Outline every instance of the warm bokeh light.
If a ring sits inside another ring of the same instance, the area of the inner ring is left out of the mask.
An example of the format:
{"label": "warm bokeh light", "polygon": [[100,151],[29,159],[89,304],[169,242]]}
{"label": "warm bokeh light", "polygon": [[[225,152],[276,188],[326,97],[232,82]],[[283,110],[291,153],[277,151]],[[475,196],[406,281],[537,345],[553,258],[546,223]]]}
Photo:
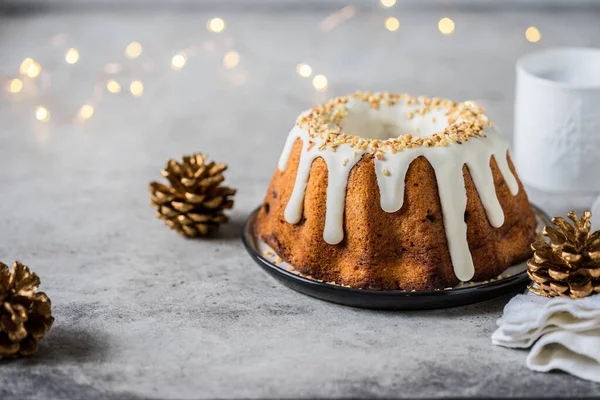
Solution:
{"label": "warm bokeh light", "polygon": [[35,63],[35,61],[34,60],[30,58],[25,58],[20,65],[20,74],[25,75],[27,74],[27,71],[29,67]]}
{"label": "warm bokeh light", "polygon": [[27,76],[31,78],[35,78],[36,77],[40,74],[41,70],[40,64],[30,58],[27,58],[21,63],[20,68],[20,73]]}
{"label": "warm bokeh light", "polygon": [[187,60],[186,55],[182,53],[177,53],[172,59],[171,64],[173,69],[181,69],[185,65]]}
{"label": "warm bokeh light", "polygon": [[224,67],[230,69],[235,67],[239,64],[240,58],[239,54],[235,51],[229,51],[224,55],[223,62]]}
{"label": "warm bokeh light", "polygon": [[38,121],[47,122],[50,118],[50,113],[45,107],[41,106],[37,106],[35,110],[35,116]]}
{"label": "warm bokeh light", "polygon": [[142,95],[144,90],[144,89],[143,85],[141,81],[133,81],[130,85],[129,89],[133,96],[138,97]]}
{"label": "warm bokeh light", "polygon": [[79,59],[79,55],[78,51],[74,48],[69,48],[71,49],[68,49],[65,55],[65,61],[69,64],[73,64],[77,63]]}
{"label": "warm bokeh light", "polygon": [[326,90],[328,86],[328,82],[327,78],[323,75],[316,75],[313,79],[312,83],[314,87],[317,91],[322,91]]}
{"label": "warm bokeh light", "polygon": [[534,26],[531,26],[526,29],[525,34],[526,38],[529,42],[534,43],[538,42],[541,38],[541,34],[538,28]]}
{"label": "warm bokeh light", "polygon": [[393,6],[396,4],[396,0],[380,0],[380,5],[383,7],[388,8]]}
{"label": "warm bokeh light", "polygon": [[438,28],[441,33],[445,35],[449,35],[453,33],[455,29],[455,24],[453,20],[449,18],[443,18],[439,20],[438,24]]}
{"label": "warm bokeh light", "polygon": [[305,78],[306,78],[310,77],[312,73],[312,69],[309,65],[302,63],[300,64],[298,64],[296,70],[299,75]]}
{"label": "warm bokeh light", "polygon": [[93,116],[94,112],[94,108],[93,106],[89,104],[84,104],[86,105],[82,106],[79,112],[80,117],[83,119],[88,119]]}
{"label": "warm bokeh light", "polygon": [[209,20],[207,24],[207,28],[212,32],[219,33],[217,32],[222,32],[225,28],[226,24],[224,20],[221,18],[214,18]]}
{"label": "warm bokeh light", "polygon": [[127,46],[125,50],[125,54],[127,58],[132,59],[139,57],[143,51],[142,46],[139,42],[132,42],[127,45]]}
{"label": "warm bokeh light", "polygon": [[385,26],[388,30],[393,32],[398,30],[400,26],[400,22],[396,18],[392,17],[390,17],[385,20]]}
{"label": "warm bokeh light", "polygon": [[41,72],[41,68],[39,64],[37,63],[33,63],[27,68],[27,72],[26,73],[28,77],[33,78],[38,77]]}
{"label": "warm bokeh light", "polygon": [[23,87],[23,82],[19,79],[13,79],[9,81],[8,87],[8,91],[12,93],[17,93],[21,91]]}
{"label": "warm bokeh light", "polygon": [[107,83],[107,90],[111,93],[115,94],[120,92],[121,91],[121,87],[119,83],[114,80],[109,80]]}

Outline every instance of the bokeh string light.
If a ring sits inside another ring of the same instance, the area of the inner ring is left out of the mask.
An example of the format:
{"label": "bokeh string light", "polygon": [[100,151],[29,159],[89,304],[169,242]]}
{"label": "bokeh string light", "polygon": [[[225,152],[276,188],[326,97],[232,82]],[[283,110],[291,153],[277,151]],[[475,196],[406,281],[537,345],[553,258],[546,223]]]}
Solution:
{"label": "bokeh string light", "polygon": [[172,68],[177,70],[183,68],[187,61],[187,56],[183,53],[179,53],[172,57],[171,64]]}
{"label": "bokeh string light", "polygon": [[302,63],[297,65],[296,70],[299,75],[305,78],[307,78],[311,76],[312,72],[312,68],[307,64]]}
{"label": "bokeh string light", "polygon": [[226,25],[225,21],[221,18],[216,17],[218,18],[213,18],[208,21],[207,26],[208,30],[215,33],[219,33],[223,31],[225,29]]}
{"label": "bokeh string light", "polygon": [[34,64],[34,60],[31,58],[27,58],[23,60],[20,65],[19,71],[21,75],[27,75],[27,71],[29,67],[33,64]]}
{"label": "bokeh string light", "polygon": [[120,93],[121,89],[121,88],[120,84],[116,81],[112,79],[107,82],[107,90],[111,93],[115,94]]}
{"label": "bokeh string light", "polygon": [[41,71],[41,68],[39,64],[37,63],[33,63],[27,68],[26,75],[30,78],[35,78],[40,75]]}
{"label": "bokeh string light", "polygon": [[37,106],[35,110],[35,116],[37,120],[42,122],[46,122],[50,120],[50,112],[43,106]]}
{"label": "bokeh string light", "polygon": [[89,104],[84,104],[86,105],[82,106],[79,112],[79,117],[80,115],[81,119],[88,119],[92,117],[94,113],[94,108],[93,106]]}
{"label": "bokeh string light", "polygon": [[130,91],[133,96],[138,97],[142,96],[144,91],[144,87],[141,81],[137,80],[136,80],[132,82],[131,83],[129,87]]}
{"label": "bokeh string light", "polygon": [[74,64],[78,62],[79,58],[79,52],[74,48],[69,48],[65,54],[65,61],[69,64]]}
{"label": "bokeh string light", "polygon": [[388,17],[385,21],[385,25],[386,29],[392,32],[399,30],[400,24],[399,20],[393,17]]}
{"label": "bokeh string light", "polygon": [[445,18],[440,19],[438,23],[438,28],[440,32],[444,35],[450,35],[454,32],[455,28],[455,24],[453,20],[449,18],[445,17]]}
{"label": "bokeh string light", "polygon": [[531,26],[527,28],[525,32],[525,36],[528,41],[532,43],[535,43],[541,40],[541,34],[538,28],[534,26]]}
{"label": "bokeh string light", "polygon": [[317,91],[321,92],[326,90],[328,86],[328,81],[327,79],[324,75],[321,74],[317,75],[313,78],[312,83],[314,87]]}
{"label": "bokeh string light", "polygon": [[23,81],[17,78],[10,80],[8,86],[8,91],[11,93],[16,93],[20,92],[23,88]]}
{"label": "bokeh string light", "polygon": [[[104,93],[118,94],[123,92],[122,84],[129,89],[125,94],[138,98],[144,94],[144,85],[140,79],[131,80],[122,75],[135,76],[141,72],[146,73],[152,70],[154,61],[144,58],[141,64],[137,62],[129,64],[118,61],[106,63],[96,81],[94,93],[69,121],[86,120],[92,118]],[[245,84],[248,79],[248,72],[242,68],[237,68],[243,55],[234,48],[239,46],[231,36],[218,35],[215,40],[207,40],[198,45],[192,45],[174,54],[170,61],[170,67],[174,70],[180,70],[186,66],[190,59],[201,53],[213,52],[219,49],[224,50],[221,62],[223,69],[238,69],[227,77],[236,86]],[[50,74],[44,71],[39,62],[29,57],[23,60],[19,67],[19,73],[26,78],[3,79],[0,75],[0,82],[10,94],[16,94],[24,91],[31,93],[45,92],[50,86]],[[306,63],[295,64],[295,71],[302,78],[313,78],[306,81],[318,92],[328,91],[330,83],[321,67],[313,60],[310,65]],[[328,32],[356,16],[359,10],[354,6],[350,5],[340,8],[319,21],[320,32]],[[124,47],[124,54],[127,59],[134,60],[142,56],[143,48],[141,42],[133,41]],[[207,30],[212,33],[222,33],[229,26],[223,18],[215,17],[207,20],[206,25]],[[455,24],[452,19],[445,17],[437,21],[437,29],[444,35],[452,35],[455,30]],[[80,52],[73,47],[64,49],[64,61],[70,65],[80,62]],[[50,109],[38,104],[35,108],[35,119],[45,123],[51,119]],[[541,33],[534,25],[525,29],[525,38],[533,44],[541,40]],[[389,32],[397,32],[402,24],[396,17],[386,16],[383,24]],[[63,33],[52,37],[51,41],[53,48],[65,46],[69,37]],[[378,0],[382,9],[388,9],[396,5],[397,0]],[[314,42],[316,46],[322,37],[315,36]],[[54,123],[63,120],[52,115]],[[54,66],[50,64],[47,70],[55,70]]]}
{"label": "bokeh string light", "polygon": [[142,45],[138,42],[131,42],[126,46],[125,50],[125,54],[127,58],[132,59],[138,58],[142,53],[143,51]]}
{"label": "bokeh string light", "polygon": [[[121,84],[115,79],[109,79],[110,76],[118,76],[124,73],[137,74],[141,71],[147,73],[152,71],[154,63],[150,60],[141,64],[141,68],[128,66],[120,62],[111,62],[106,64],[96,81],[93,94],[88,103],[81,107],[75,115],[67,119],[63,118],[52,118],[55,124],[60,123],[80,121],[88,119],[95,115],[95,108],[103,96],[103,90],[113,94],[117,94],[122,92]],[[38,62],[32,58],[25,58],[19,66],[19,73],[32,79],[42,75],[41,83],[30,85],[28,91],[37,95],[38,91],[45,93],[44,97],[53,96],[47,91],[51,89],[51,80],[50,74],[44,72]],[[200,46],[191,46],[183,52],[177,53],[171,60],[171,66],[175,69],[180,69],[186,64],[188,57],[186,53],[195,54],[199,52],[211,52],[217,49],[215,41],[206,41]],[[6,79],[0,74],[0,84],[5,86],[7,92],[15,94],[21,91],[26,87],[24,81],[20,79]],[[142,45],[136,41],[128,43],[124,50],[125,57],[132,60],[141,56],[143,51]],[[231,50],[224,54],[223,63],[224,68],[234,68],[240,63],[240,55],[237,51]],[[141,80],[135,80],[129,82],[129,94],[134,97],[141,97],[144,93],[144,86]],[[63,59],[68,64],[74,64],[78,62],[80,57],[79,51],[74,48],[67,48],[64,53]],[[34,113],[37,120],[43,122],[50,121],[50,110],[43,106],[36,106]],[[213,32],[222,32],[226,25],[225,21],[220,18],[212,18],[207,24]],[[52,47],[60,47],[66,44],[68,36],[64,34],[56,34],[50,40]],[[242,75],[231,76],[232,81],[235,80],[237,85],[245,84],[247,80],[247,71],[241,71]],[[224,38],[222,45],[225,49],[234,43],[233,38]]]}
{"label": "bokeh string light", "polygon": [[[120,62],[107,62],[97,78],[92,96],[75,114],[68,118],[58,118],[52,117],[54,124],[68,123],[86,120],[92,118],[95,114],[95,109],[102,99],[104,93],[118,94],[122,92],[121,84],[116,80],[121,76],[152,72],[154,61],[145,59],[141,64],[128,64]],[[14,94],[18,93],[27,88],[28,93],[41,94],[47,99],[52,99],[50,74],[43,71],[41,66],[35,59],[28,57],[22,61],[19,67],[20,74],[29,78],[36,78],[41,75],[39,83],[32,83],[28,86],[24,80],[16,78],[12,79],[7,79],[0,75],[0,85],[5,86],[7,92]],[[170,61],[172,69],[181,69],[187,63],[189,56],[215,51],[220,47],[228,50],[223,54],[222,66],[227,69],[233,69],[239,65],[241,57],[239,52],[231,48],[235,43],[233,38],[224,36],[218,45],[213,41],[208,40],[199,45],[193,45],[174,55]],[[142,44],[137,41],[131,41],[124,49],[124,56],[128,59],[133,60],[142,56],[143,50]],[[128,83],[128,94],[134,97],[141,97],[144,93],[144,86],[142,80],[136,79]],[[63,50],[63,60],[70,65],[76,64],[80,59],[80,54],[78,50],[71,47]],[[213,18],[207,21],[207,27],[210,32],[220,33],[224,30],[227,24],[222,18]],[[35,118],[39,121],[46,122],[50,120],[51,114],[49,108],[37,104],[34,111]],[[67,44],[69,37],[65,34],[57,34],[50,37],[51,48],[59,48]],[[246,84],[248,74],[246,70],[240,69],[237,73],[228,77],[237,86]],[[56,69],[51,63],[51,70]]]}
{"label": "bokeh string light", "polygon": [[41,67],[40,64],[31,58],[26,58],[21,64],[19,70],[21,74],[27,76],[31,78],[35,78],[39,75],[41,71]]}

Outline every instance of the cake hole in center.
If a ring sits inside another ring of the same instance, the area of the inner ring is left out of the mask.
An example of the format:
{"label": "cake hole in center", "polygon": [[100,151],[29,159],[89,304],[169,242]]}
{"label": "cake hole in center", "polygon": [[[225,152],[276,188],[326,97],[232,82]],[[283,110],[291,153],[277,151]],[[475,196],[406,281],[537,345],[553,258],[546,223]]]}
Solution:
{"label": "cake hole in center", "polygon": [[[444,130],[448,124],[445,110],[434,109],[421,116],[415,112],[421,105],[409,106],[404,103],[398,103],[392,106],[382,105],[377,109],[373,109],[367,102],[351,99],[347,104],[348,115],[342,120],[340,126],[345,133],[367,139],[384,140],[408,134],[414,136],[425,137]],[[412,112],[412,119],[408,116]]]}

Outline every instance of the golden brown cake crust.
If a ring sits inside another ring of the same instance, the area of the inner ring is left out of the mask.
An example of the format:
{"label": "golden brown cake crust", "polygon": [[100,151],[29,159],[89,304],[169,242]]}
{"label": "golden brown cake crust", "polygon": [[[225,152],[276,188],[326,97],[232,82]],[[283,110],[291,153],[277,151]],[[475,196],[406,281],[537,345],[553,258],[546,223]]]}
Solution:
{"label": "golden brown cake crust", "polygon": [[[343,241],[336,245],[327,244],[323,239],[326,206],[327,166],[322,158],[313,160],[306,191],[302,221],[297,224],[288,223],[283,216],[294,186],[302,147],[302,140],[297,138],[285,171],[277,170],[272,178],[267,195],[257,217],[256,234],[277,252],[279,256],[301,272],[319,279],[358,288],[387,290],[398,289],[423,291],[455,286],[459,282],[455,275],[448,249],[435,173],[427,159],[421,156],[411,163],[405,179],[404,204],[398,212],[388,213],[382,210],[372,154],[365,154],[350,172],[346,194]],[[493,157],[490,162],[498,198],[505,215],[505,222],[499,229],[491,226],[467,167],[463,167],[467,197],[465,220],[467,224],[467,237],[475,268],[474,281],[494,278],[509,266],[528,258],[531,253],[529,245],[535,238],[536,219],[524,189],[517,177],[520,192],[513,197]],[[509,157],[509,165],[516,178],[513,164]]]}

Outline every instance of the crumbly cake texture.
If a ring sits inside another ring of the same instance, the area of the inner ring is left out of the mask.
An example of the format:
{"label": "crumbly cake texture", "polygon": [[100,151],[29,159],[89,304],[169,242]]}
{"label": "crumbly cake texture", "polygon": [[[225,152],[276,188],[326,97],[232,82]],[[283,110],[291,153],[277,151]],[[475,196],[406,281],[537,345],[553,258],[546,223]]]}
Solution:
{"label": "crumbly cake texture", "polygon": [[[456,276],[449,250],[435,169],[425,156],[419,156],[412,161],[406,173],[403,206],[396,212],[387,212],[382,209],[375,165],[384,149],[391,151],[396,150],[387,146],[390,142],[403,143],[401,139],[370,141],[348,175],[343,212],[344,238],[335,245],[326,243],[323,236],[327,211],[328,163],[318,156],[312,162],[304,196],[302,217],[299,223],[289,223],[284,215],[295,185],[304,146],[302,138],[296,138],[285,169],[275,171],[263,204],[257,215],[256,234],[298,271],[316,279],[356,288],[379,290],[433,290],[456,286],[460,282]],[[489,161],[490,174],[498,200],[504,214],[504,222],[498,229],[491,225],[468,167],[463,164],[462,171],[467,199],[464,215],[466,226],[466,238],[475,269],[473,280],[486,280],[497,276],[510,266],[527,259],[531,253],[529,245],[535,238],[536,219],[524,189],[508,156],[508,165],[518,182],[518,192],[513,195],[493,155]],[[353,146],[365,146],[363,142],[341,132],[330,134],[323,130],[310,132],[312,121],[323,117],[318,106],[297,121],[309,130],[310,138],[320,137],[349,138]],[[373,97],[380,102],[405,101],[420,101],[409,97],[380,94]],[[464,126],[464,135],[453,140],[459,141],[483,134],[482,130],[470,132]],[[480,111],[471,111],[471,106],[455,106],[456,112],[479,115]],[[322,151],[336,151],[328,144]],[[441,136],[454,134],[447,129]],[[454,110],[449,103],[441,107]],[[323,107],[340,101],[336,99]]]}
{"label": "crumbly cake texture", "polygon": [[[407,148],[441,146],[446,146],[450,143],[462,143],[472,137],[484,137],[483,129],[487,125],[492,127],[493,123],[489,120],[481,108],[471,101],[458,103],[450,100],[423,96],[415,97],[404,94],[394,94],[387,92],[357,92],[353,95],[337,97],[327,103],[313,107],[309,113],[300,117],[296,123],[299,127],[307,129],[311,139],[320,139],[320,149],[328,148],[335,151],[336,146],[347,144],[357,149],[369,151],[377,155],[387,152],[395,153]],[[408,120],[412,119],[415,115],[425,116],[433,110],[444,110],[449,123],[444,130],[425,137],[414,136],[407,134],[384,140],[367,139],[345,133],[340,126],[342,121],[348,114],[347,104],[351,97],[369,103],[373,109],[378,109],[382,106],[393,106],[401,102],[412,108],[405,113]]]}

